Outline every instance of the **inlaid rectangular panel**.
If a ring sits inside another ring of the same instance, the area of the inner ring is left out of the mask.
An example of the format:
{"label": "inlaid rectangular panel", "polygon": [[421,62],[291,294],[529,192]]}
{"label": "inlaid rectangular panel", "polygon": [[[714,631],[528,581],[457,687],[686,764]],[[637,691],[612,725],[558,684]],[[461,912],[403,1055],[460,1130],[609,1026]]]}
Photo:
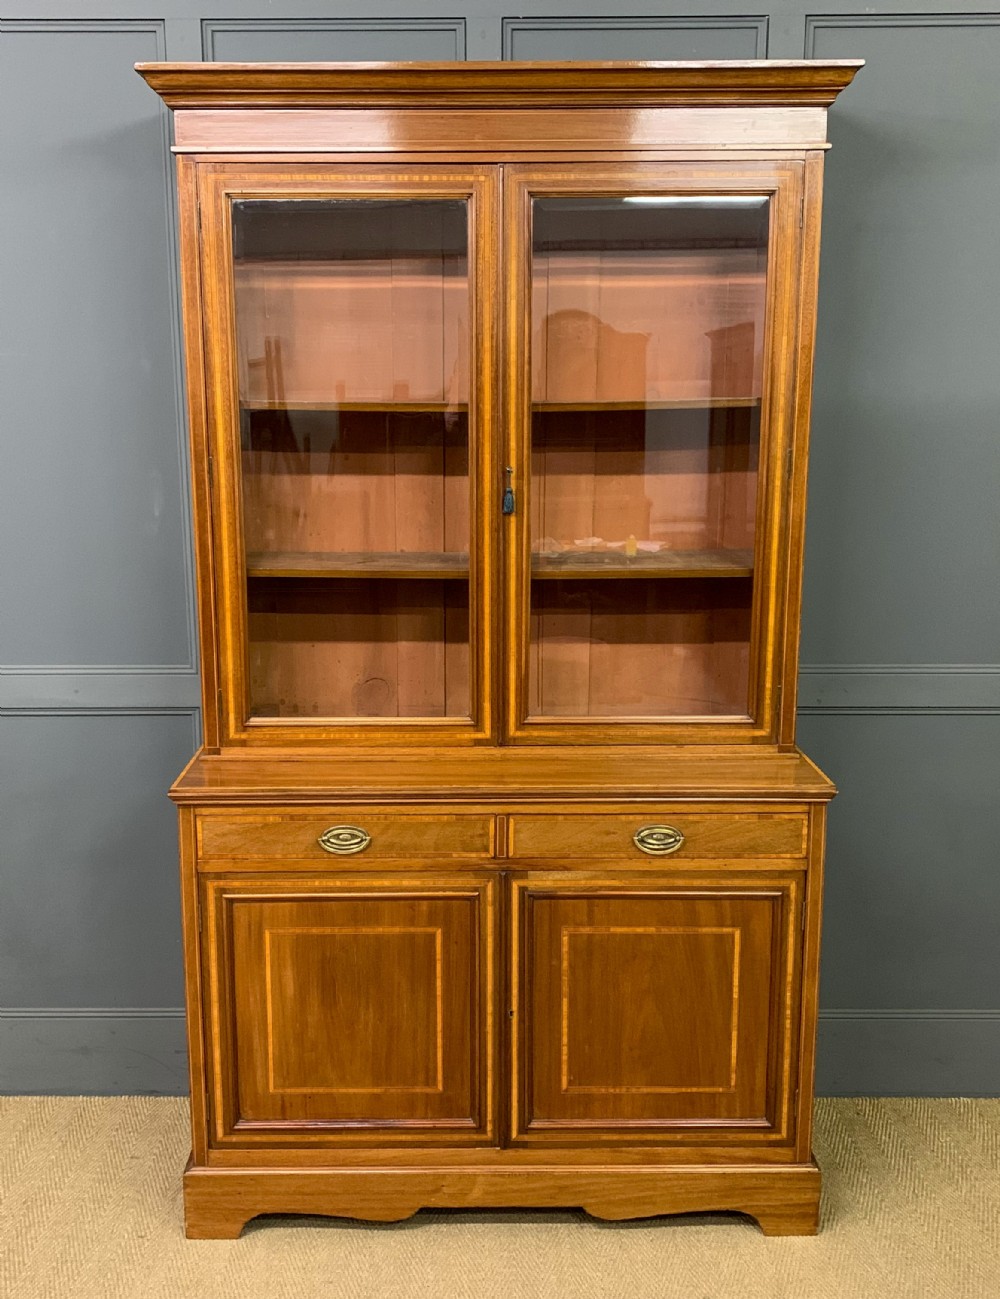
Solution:
{"label": "inlaid rectangular panel", "polygon": [[604,879],[577,882],[529,877],[515,884],[518,967],[515,1132],[523,1139],[573,1140],[597,1131],[631,1141],[707,1128],[718,1129],[716,1140],[780,1135],[787,1098],[786,1035],[791,1010],[785,973],[793,962],[798,886],[775,875],[752,888],[733,881],[714,889],[686,881],[681,887]]}
{"label": "inlaid rectangular panel", "polygon": [[394,883],[369,879],[272,880],[257,885],[227,879],[208,887],[210,983],[214,1008],[212,1051],[216,1068],[215,1136],[229,1144],[294,1135],[296,1140],[376,1138],[381,1144],[418,1135],[421,1141],[486,1140],[491,1130],[490,1078],[493,986],[492,883],[483,879]]}

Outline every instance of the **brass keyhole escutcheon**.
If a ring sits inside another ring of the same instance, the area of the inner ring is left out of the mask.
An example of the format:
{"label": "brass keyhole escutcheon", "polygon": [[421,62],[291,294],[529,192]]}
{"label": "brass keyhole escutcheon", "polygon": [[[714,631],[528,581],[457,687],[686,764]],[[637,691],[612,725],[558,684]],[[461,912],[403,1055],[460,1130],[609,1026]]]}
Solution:
{"label": "brass keyhole escutcheon", "polygon": [[680,849],[684,842],[684,834],[670,825],[653,825],[640,828],[633,837],[634,845],[647,855],[662,856],[670,855]]}
{"label": "brass keyhole escutcheon", "polygon": [[371,835],[359,827],[347,825],[329,827],[319,837],[317,842],[326,852],[336,855],[351,855],[363,851],[371,843]]}

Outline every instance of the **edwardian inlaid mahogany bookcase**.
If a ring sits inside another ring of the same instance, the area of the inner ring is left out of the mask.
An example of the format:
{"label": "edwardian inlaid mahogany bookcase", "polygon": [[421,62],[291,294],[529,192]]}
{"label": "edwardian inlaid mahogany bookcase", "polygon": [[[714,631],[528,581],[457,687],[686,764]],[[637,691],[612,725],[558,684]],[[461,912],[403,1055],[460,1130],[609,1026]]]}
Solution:
{"label": "edwardian inlaid mahogany bookcase", "polygon": [[820,1179],[810,1148],[824,819],[833,786],[793,745],[809,404],[827,109],[859,63],[705,64],[140,65],[139,72],[175,111],[204,703],[204,745],[172,789],[180,814],[193,1140],[185,1187],[189,1236],[233,1236],[259,1212],[315,1212],[389,1221],[429,1206],[579,1206],[605,1219],[694,1210],[743,1210],[771,1234],[815,1231]]}

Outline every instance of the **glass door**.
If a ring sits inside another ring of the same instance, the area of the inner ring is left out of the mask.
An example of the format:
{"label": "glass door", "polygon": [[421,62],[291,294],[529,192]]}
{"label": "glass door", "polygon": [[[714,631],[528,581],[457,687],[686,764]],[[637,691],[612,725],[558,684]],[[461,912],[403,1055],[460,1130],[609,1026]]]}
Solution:
{"label": "glass door", "polygon": [[510,728],[523,738],[551,738],[568,727],[579,739],[662,739],[665,722],[705,739],[707,726],[747,736],[770,725],[767,677],[773,652],[767,597],[773,590],[774,455],[783,436],[784,396],[770,351],[774,315],[790,311],[790,294],[775,266],[776,233],[792,197],[774,180],[737,182],[707,165],[682,169],[627,168],[621,175],[514,173],[508,218],[522,230],[524,325],[514,343],[513,365],[525,378],[511,387],[519,519],[511,530],[512,659]]}
{"label": "glass door", "polygon": [[489,730],[488,651],[482,611],[489,608],[489,543],[473,525],[488,454],[488,386],[481,377],[490,350],[485,259],[476,239],[491,219],[487,177],[385,175],[275,179],[272,168],[266,184],[229,184],[221,196],[217,234],[231,292],[232,335],[217,357],[229,381],[234,449],[224,511],[237,538],[231,552],[228,650],[234,661],[233,729],[262,730],[273,744],[275,725],[309,733],[353,728],[381,743],[387,730],[425,731],[439,743],[448,729],[472,736]]}

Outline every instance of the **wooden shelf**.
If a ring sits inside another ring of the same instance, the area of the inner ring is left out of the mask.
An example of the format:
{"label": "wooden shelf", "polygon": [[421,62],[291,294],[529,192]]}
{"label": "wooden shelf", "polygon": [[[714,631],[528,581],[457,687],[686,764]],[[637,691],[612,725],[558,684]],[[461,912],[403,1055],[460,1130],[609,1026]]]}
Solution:
{"label": "wooden shelf", "polygon": [[753,552],[749,550],[689,550],[685,551],[662,551],[652,554],[641,553],[629,558],[619,551],[568,551],[561,554],[532,554],[532,575],[534,579],[599,578],[745,578],[753,575]]}
{"label": "wooden shelf", "polygon": [[760,398],[751,397],[723,398],[671,399],[667,400],[643,399],[615,401],[594,400],[579,402],[532,402],[532,412],[537,413],[576,412],[659,410],[732,409],[760,407]]}
{"label": "wooden shelf", "polygon": [[245,401],[241,403],[243,409],[249,411],[363,412],[411,414],[436,413],[466,414],[468,410],[468,404],[464,402],[424,401],[395,401],[391,400],[363,402],[359,401],[308,401],[283,399]]}
{"label": "wooden shelf", "polygon": [[332,552],[257,552],[247,554],[247,577],[272,578],[290,577],[316,578],[374,577],[388,579],[428,579],[432,580],[467,579],[469,575],[469,557],[463,554],[442,552]]}
{"label": "wooden shelf", "polygon": [[[590,400],[575,402],[536,401],[531,404],[534,413],[664,410],[730,409],[752,409],[760,406],[760,397],[714,397],[685,399],[632,399],[616,401]],[[467,403],[424,401],[306,401],[289,399],[248,401],[242,403],[243,409],[250,411],[287,411],[400,413],[407,414],[438,413],[465,414],[468,410]]]}

